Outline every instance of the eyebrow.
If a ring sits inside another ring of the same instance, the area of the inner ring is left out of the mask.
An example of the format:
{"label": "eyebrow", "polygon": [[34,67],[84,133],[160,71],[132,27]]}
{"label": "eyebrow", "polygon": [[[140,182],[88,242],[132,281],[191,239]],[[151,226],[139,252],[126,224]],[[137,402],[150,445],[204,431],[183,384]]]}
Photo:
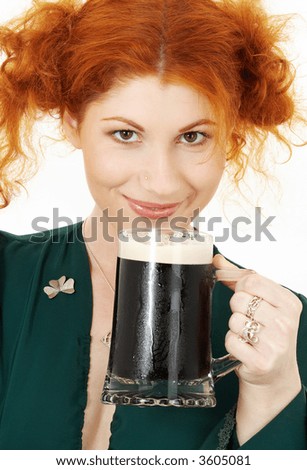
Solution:
{"label": "eyebrow", "polygon": [[[144,132],[145,130],[143,127],[131,120],[120,116],[113,116],[115,117],[105,118],[101,119],[101,121],[110,121],[114,120],[126,123],[138,129],[139,131]],[[199,125],[204,124],[213,126],[217,124],[213,121],[209,119],[201,119],[190,124],[179,130],[180,133],[183,133]]]}
{"label": "eyebrow", "polygon": [[211,125],[213,126],[217,124],[213,121],[208,119],[202,119],[197,121],[196,121],[185,127],[179,130],[180,133],[184,133],[186,131],[199,125],[205,124],[207,125]]}

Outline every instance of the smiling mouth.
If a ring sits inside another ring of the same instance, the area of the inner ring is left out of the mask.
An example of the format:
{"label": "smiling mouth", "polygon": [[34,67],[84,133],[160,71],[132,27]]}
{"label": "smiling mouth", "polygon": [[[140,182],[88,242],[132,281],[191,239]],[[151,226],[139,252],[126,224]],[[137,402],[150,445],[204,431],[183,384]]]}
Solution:
{"label": "smiling mouth", "polygon": [[147,208],[154,211],[156,210],[156,211],[174,208],[178,206],[181,202],[172,203],[168,204],[164,204],[154,203],[137,200],[135,200],[126,196],[124,196],[128,201],[132,202],[132,203],[141,207]]}
{"label": "smiling mouth", "polygon": [[156,203],[152,203],[134,200],[129,198],[125,196],[131,209],[137,214],[142,217],[153,219],[165,218],[170,217],[175,213],[181,203],[176,203],[160,205]]}

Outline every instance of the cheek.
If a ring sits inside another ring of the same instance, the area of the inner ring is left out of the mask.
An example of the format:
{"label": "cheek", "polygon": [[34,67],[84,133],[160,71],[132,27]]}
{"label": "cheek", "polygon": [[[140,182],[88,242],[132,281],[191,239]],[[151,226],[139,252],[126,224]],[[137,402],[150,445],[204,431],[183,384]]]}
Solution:
{"label": "cheek", "polygon": [[205,164],[198,165],[194,172],[193,171],[194,187],[201,193],[210,193],[215,192],[220,182],[224,172],[226,159],[222,153],[220,155],[216,155],[209,160],[204,163]]}
{"label": "cheek", "polygon": [[81,139],[84,167],[88,182],[90,186],[94,185],[96,183],[104,184],[104,182],[108,182],[116,173],[114,169],[115,164],[108,146],[102,144],[100,133],[95,129],[91,127],[87,121],[83,125],[81,133]]}
{"label": "cheek", "polygon": [[84,166],[89,185],[93,185],[97,184],[100,186],[111,187],[119,184],[127,178],[129,170],[125,165],[119,164],[120,160],[114,151],[106,146],[101,147],[92,143],[83,148]]}

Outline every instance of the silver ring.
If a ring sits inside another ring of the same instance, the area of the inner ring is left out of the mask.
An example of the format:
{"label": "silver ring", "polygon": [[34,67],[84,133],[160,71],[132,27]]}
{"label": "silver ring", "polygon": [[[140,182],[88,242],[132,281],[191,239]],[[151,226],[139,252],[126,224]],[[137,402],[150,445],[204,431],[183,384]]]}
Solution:
{"label": "silver ring", "polygon": [[250,319],[253,320],[255,315],[255,312],[259,306],[260,302],[263,300],[262,298],[258,296],[254,296],[248,304],[248,306],[247,311],[245,315]]}
{"label": "silver ring", "polygon": [[260,330],[260,324],[254,319],[256,311],[259,305],[262,300],[262,297],[254,296],[248,304],[247,311],[245,315],[248,319],[245,323],[244,327],[240,336],[239,337],[240,342],[248,343],[252,345],[258,343],[259,339],[257,334]]}
{"label": "silver ring", "polygon": [[254,320],[249,320],[245,322],[245,325],[240,336],[239,335],[239,340],[242,342],[252,344],[252,345],[258,343],[259,339],[256,333],[260,332],[260,324]]}

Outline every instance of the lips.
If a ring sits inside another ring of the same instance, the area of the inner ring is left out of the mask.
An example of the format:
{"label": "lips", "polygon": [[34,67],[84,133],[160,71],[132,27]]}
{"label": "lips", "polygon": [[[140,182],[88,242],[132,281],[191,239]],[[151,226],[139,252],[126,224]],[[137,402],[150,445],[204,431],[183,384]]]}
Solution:
{"label": "lips", "polygon": [[179,202],[170,204],[163,204],[153,203],[136,200],[126,197],[127,200],[132,202],[133,203],[143,207],[152,208],[162,209],[171,208],[177,207],[180,203]]}
{"label": "lips", "polygon": [[174,214],[180,204],[180,203],[165,204],[161,204],[131,199],[125,196],[127,200],[130,207],[139,215],[143,217],[151,218],[152,219],[156,219],[164,217],[169,217]]}

